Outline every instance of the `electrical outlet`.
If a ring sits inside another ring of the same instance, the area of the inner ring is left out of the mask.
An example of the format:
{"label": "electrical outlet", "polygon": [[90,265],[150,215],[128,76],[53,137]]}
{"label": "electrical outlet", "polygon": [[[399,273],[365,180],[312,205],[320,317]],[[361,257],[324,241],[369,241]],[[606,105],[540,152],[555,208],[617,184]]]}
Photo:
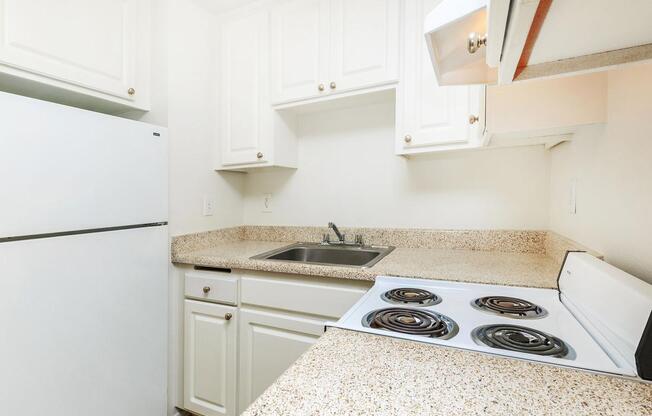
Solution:
{"label": "electrical outlet", "polygon": [[576,214],[577,212],[577,179],[572,179],[570,185],[569,206],[569,213],[572,214]]}
{"label": "electrical outlet", "polygon": [[263,195],[263,201],[262,212],[265,213],[272,213],[272,197],[273,195],[271,193],[267,193]]}
{"label": "electrical outlet", "polygon": [[214,215],[215,202],[214,198],[208,195],[204,195],[203,200],[203,208],[202,210],[203,216],[210,216]]}

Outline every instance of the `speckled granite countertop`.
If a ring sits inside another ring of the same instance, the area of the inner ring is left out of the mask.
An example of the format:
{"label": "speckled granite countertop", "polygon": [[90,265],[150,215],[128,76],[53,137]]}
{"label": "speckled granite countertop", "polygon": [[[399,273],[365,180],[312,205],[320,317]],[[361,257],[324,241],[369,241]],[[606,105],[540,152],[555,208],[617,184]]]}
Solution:
{"label": "speckled granite countertop", "polygon": [[173,262],[213,267],[254,270],[362,280],[371,280],[380,275],[388,275],[434,279],[550,288],[555,287],[558,273],[558,264],[549,257],[542,254],[423,248],[407,248],[399,247],[371,268],[365,269],[349,267],[327,266],[260,260],[250,260],[251,256],[291,244],[287,242],[250,241],[233,241],[219,243],[210,248],[176,253],[173,257]]}
{"label": "speckled granite countertop", "polygon": [[[543,415],[652,415],[652,385],[623,379],[432,345],[351,331],[330,329],[245,412],[244,416],[281,415],[500,415],[512,414]],[[370,269],[313,265],[249,259],[253,256],[319,235],[319,228],[243,226],[175,238],[172,248],[173,262],[212,267],[240,269],[364,280],[373,280],[378,274],[457,281],[551,288],[556,287],[557,274],[566,250],[583,248],[576,243],[554,233],[534,231],[359,230],[365,235],[365,241],[398,247]]]}
{"label": "speckled granite countertop", "polygon": [[652,385],[611,377],[432,345],[363,333],[329,328],[319,341],[294,364],[244,412],[243,416],[282,415],[288,416],[331,415],[604,415],[643,416],[652,414]]}

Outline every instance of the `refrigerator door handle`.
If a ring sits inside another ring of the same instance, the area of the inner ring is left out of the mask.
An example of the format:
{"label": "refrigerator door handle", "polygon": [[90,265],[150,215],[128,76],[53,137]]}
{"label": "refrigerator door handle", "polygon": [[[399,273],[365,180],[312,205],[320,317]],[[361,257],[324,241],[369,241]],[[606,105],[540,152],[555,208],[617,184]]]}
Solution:
{"label": "refrigerator door handle", "polygon": [[87,234],[134,229],[163,226],[169,223],[165,221],[163,222],[159,222],[118,226],[107,227],[88,229],[75,230],[59,232],[46,233],[20,236],[0,237],[0,243],[48,238]]}

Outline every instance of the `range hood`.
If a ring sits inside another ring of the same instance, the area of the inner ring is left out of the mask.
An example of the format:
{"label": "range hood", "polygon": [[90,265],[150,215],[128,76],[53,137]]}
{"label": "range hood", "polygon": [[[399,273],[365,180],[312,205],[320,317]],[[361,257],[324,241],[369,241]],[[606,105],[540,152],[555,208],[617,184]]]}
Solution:
{"label": "range hood", "polygon": [[652,59],[652,0],[630,0],[623,2],[608,0],[482,0],[441,0],[425,19],[425,35],[434,69],[439,85],[504,84],[527,79],[542,78],[602,70],[630,63]]}
{"label": "range hood", "polygon": [[510,1],[506,0],[443,0],[426,16],[425,27],[425,35],[432,62],[439,85],[491,84],[497,82],[498,72]]}

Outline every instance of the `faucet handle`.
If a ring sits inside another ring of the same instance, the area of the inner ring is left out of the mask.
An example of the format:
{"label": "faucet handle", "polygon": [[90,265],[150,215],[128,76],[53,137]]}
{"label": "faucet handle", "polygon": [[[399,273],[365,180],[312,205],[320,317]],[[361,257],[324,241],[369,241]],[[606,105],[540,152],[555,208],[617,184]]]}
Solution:
{"label": "faucet handle", "polygon": [[359,245],[363,245],[363,236],[360,234],[355,234],[355,244]]}

